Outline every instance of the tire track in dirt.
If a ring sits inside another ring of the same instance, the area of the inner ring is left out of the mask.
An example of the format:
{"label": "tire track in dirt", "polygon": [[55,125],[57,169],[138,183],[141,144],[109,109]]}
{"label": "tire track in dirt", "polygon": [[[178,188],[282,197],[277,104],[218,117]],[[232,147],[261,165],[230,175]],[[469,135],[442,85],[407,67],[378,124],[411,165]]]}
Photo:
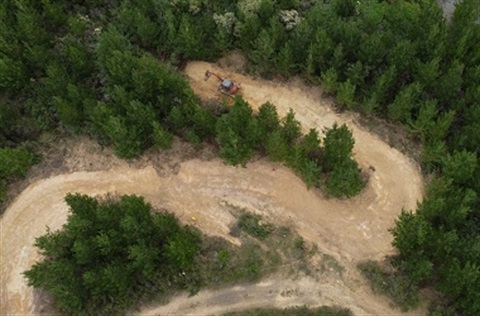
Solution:
{"label": "tire track in dirt", "polygon": [[93,172],[77,172],[52,177],[35,182],[17,197],[0,220],[1,263],[0,314],[35,314],[48,313],[48,306],[26,283],[21,274],[40,258],[33,245],[35,237],[44,234],[48,225],[53,230],[60,228],[67,216],[67,207],[63,200],[68,192],[77,192],[92,195],[103,195],[110,192],[143,195],[153,206],[167,209],[177,214],[183,222],[192,224],[209,234],[224,236],[233,242],[238,242],[227,234],[234,219],[225,203],[241,206],[262,214],[267,220],[275,223],[292,225],[306,239],[317,244],[320,251],[333,255],[346,269],[343,278],[325,276],[318,280],[307,277],[292,281],[273,277],[258,284],[203,291],[191,299],[181,294],[165,306],[145,307],[141,314],[208,314],[246,307],[275,305],[281,307],[294,304],[325,305],[338,305],[350,308],[357,314],[397,314],[383,298],[373,295],[358,275],[355,265],[359,260],[380,259],[392,251],[390,229],[402,208],[412,209],[422,197],[422,183],[418,167],[406,157],[357,125],[349,115],[336,115],[320,98],[317,90],[304,88],[298,83],[287,86],[261,80],[256,80],[218,68],[209,63],[195,62],[187,65],[186,72],[195,91],[205,98],[216,94],[216,82],[203,80],[203,74],[207,68],[228,76],[242,84],[244,96],[254,108],[269,100],[277,106],[279,114],[284,115],[291,106],[305,128],[331,126],[334,121],[347,123],[352,130],[356,141],[355,157],[365,171],[372,164],[375,169],[364,192],[352,200],[327,200],[316,190],[307,190],[301,180],[286,168],[263,160],[248,164],[248,168],[235,168],[225,165],[217,159],[211,161],[191,160],[182,163],[178,174],[160,176],[152,166],[140,170],[121,163],[109,170]]}

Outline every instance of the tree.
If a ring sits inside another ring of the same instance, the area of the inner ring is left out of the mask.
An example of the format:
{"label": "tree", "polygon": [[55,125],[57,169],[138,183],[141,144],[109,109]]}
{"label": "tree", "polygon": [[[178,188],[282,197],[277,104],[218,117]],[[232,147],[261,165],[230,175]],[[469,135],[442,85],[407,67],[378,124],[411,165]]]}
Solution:
{"label": "tree", "polygon": [[351,132],[345,124],[339,127],[336,122],[331,128],[326,128],[324,132],[323,149],[325,164],[328,170],[334,169],[337,165],[341,165],[346,161],[350,160],[355,142]]}
{"label": "tree", "polygon": [[0,89],[6,92],[10,95],[14,95],[20,92],[26,83],[28,79],[28,75],[26,69],[24,65],[21,61],[14,60],[6,56],[0,56]]}
{"label": "tree", "polygon": [[286,160],[289,154],[289,146],[281,131],[277,130],[269,134],[265,146],[268,157],[273,161],[282,162]]}
{"label": "tree", "polygon": [[388,107],[388,115],[391,119],[399,121],[404,123],[409,121],[412,116],[412,111],[418,107],[418,99],[421,91],[421,87],[420,83],[416,82],[407,86],[400,91],[395,98],[394,102]]}
{"label": "tree", "polygon": [[288,78],[295,68],[293,53],[292,47],[291,46],[289,42],[286,42],[283,47],[279,51],[276,63],[276,69],[277,67],[279,73],[286,78]]}
{"label": "tree", "polygon": [[303,180],[307,186],[307,188],[316,187],[320,186],[320,178],[322,169],[320,161],[315,157],[311,157],[308,153],[308,147],[312,144],[307,144],[304,138],[303,142],[296,145],[291,149],[289,151],[289,155],[287,159],[287,163]]}
{"label": "tree", "polygon": [[378,103],[382,106],[391,100],[391,96],[395,87],[397,76],[397,71],[395,66],[391,66],[382,72],[374,81],[371,87],[371,95],[375,96]]}
{"label": "tree", "polygon": [[313,39],[308,47],[306,60],[301,62],[305,63],[305,71],[308,79],[313,81],[320,72],[324,72],[327,68],[331,59],[334,48],[333,42],[324,28],[317,28],[314,34]]}
{"label": "tree", "polygon": [[216,124],[216,139],[220,146],[220,156],[233,165],[245,165],[248,160],[252,155],[255,144],[254,140],[249,132],[250,127],[253,119],[253,111],[247,102],[239,97],[237,97],[229,113],[225,114],[219,118]]}
{"label": "tree", "polygon": [[338,16],[345,18],[349,17],[355,14],[356,10],[355,8],[356,2],[353,0],[335,0],[334,3],[334,8]]}
{"label": "tree", "polygon": [[251,60],[256,64],[262,73],[264,73],[271,69],[272,58],[274,53],[274,42],[267,30],[263,29],[259,34],[256,40],[254,41],[251,54],[250,55]]}
{"label": "tree", "polygon": [[325,130],[323,153],[324,163],[327,176],[326,188],[328,193],[335,197],[350,197],[359,193],[365,185],[361,176],[361,171],[357,163],[352,157],[352,152],[355,142],[351,132],[345,124],[339,127],[336,123],[332,127]]}
{"label": "tree", "polygon": [[0,148],[0,178],[4,179],[17,177],[24,176],[35,161],[35,156],[24,148]]}
{"label": "tree", "polygon": [[275,106],[269,102],[268,102],[261,105],[258,112],[257,117],[259,128],[259,139],[262,144],[265,145],[269,135],[276,131],[280,129],[280,122],[277,111]]}
{"label": "tree", "polygon": [[467,315],[477,315],[480,311],[480,291],[478,288],[478,284],[480,281],[480,268],[477,262],[468,262],[464,264],[458,260],[452,260],[450,264],[440,271],[442,276],[439,287],[441,291],[454,302],[456,307]]}
{"label": "tree", "polygon": [[309,133],[308,134],[304,136],[299,145],[301,149],[307,157],[312,158],[320,155],[320,141],[318,131],[315,129],[310,129]]}
{"label": "tree", "polygon": [[288,145],[293,145],[296,140],[301,136],[301,132],[300,127],[301,127],[300,122],[295,119],[295,114],[292,109],[289,109],[289,111],[285,117],[281,120],[281,124],[282,128],[281,129],[283,136],[285,140]]}
{"label": "tree", "polygon": [[159,147],[162,149],[170,149],[173,143],[173,135],[168,131],[161,126],[158,122],[154,121],[155,122],[152,122],[153,133],[154,143]]}
{"label": "tree", "polygon": [[29,270],[24,273],[29,285],[47,290],[55,299],[56,306],[61,310],[70,314],[94,315],[119,313],[132,305],[135,299],[145,286],[161,288],[168,284],[182,287],[187,286],[175,275],[192,269],[195,256],[199,248],[200,237],[199,232],[189,227],[183,227],[173,215],[165,212],[153,214],[151,206],[140,197],[134,196],[123,196],[116,200],[109,198],[99,201],[85,195],[69,194],[65,199],[70,209],[68,220],[61,230],[53,232],[48,230],[46,234],[37,238],[35,244],[40,250],[44,257],[43,261],[37,263]]}
{"label": "tree", "polygon": [[195,58],[198,54],[199,48],[203,46],[201,42],[202,38],[201,34],[202,30],[198,29],[193,22],[190,16],[186,14],[181,17],[180,23],[176,37],[175,44],[176,52],[185,58]]}
{"label": "tree", "polygon": [[149,48],[154,47],[160,43],[159,40],[162,29],[149,18],[143,10],[139,5],[133,8],[129,2],[123,2],[119,10],[118,14],[118,18],[121,22],[123,27],[128,31],[127,34],[135,34],[134,38],[138,43],[144,47]]}
{"label": "tree", "polygon": [[328,94],[332,94],[336,93],[337,90],[339,85],[338,80],[338,75],[337,71],[333,68],[329,68],[329,69],[322,73],[321,75],[322,85],[324,93]]}
{"label": "tree", "polygon": [[349,80],[351,79],[347,79],[347,81],[343,82],[338,85],[336,97],[337,103],[342,107],[346,107],[349,109],[353,109],[355,105],[355,96],[356,86]]}
{"label": "tree", "polygon": [[346,75],[353,85],[362,87],[364,85],[364,81],[367,74],[367,70],[364,68],[363,64],[359,61],[355,62],[357,63],[352,63],[347,66],[347,68]]}
{"label": "tree", "polygon": [[475,170],[478,166],[478,159],[476,154],[474,153],[463,150],[464,151],[454,151],[453,154],[449,154],[442,159],[442,172],[445,177],[452,180],[456,183],[461,184],[469,183],[473,178]]}
{"label": "tree", "polygon": [[364,188],[364,183],[361,177],[361,173],[357,163],[352,159],[350,158],[338,164],[327,174],[326,189],[328,194],[335,197],[350,197],[354,196],[360,192]]}

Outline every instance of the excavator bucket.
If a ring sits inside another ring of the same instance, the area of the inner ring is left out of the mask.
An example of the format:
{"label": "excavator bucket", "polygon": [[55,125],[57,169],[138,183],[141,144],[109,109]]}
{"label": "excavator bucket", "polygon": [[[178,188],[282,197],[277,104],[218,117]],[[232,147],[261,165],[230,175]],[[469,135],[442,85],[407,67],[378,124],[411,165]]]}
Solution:
{"label": "excavator bucket", "polygon": [[207,81],[209,79],[211,75],[210,71],[207,70],[205,73],[205,75],[204,80]]}

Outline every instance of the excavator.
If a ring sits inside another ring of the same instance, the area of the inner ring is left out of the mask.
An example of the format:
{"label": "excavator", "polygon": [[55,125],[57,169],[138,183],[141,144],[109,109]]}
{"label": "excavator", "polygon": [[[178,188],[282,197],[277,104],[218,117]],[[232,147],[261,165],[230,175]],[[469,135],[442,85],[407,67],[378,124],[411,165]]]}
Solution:
{"label": "excavator", "polygon": [[212,76],[216,77],[220,82],[218,89],[220,92],[231,97],[235,97],[235,95],[238,91],[240,88],[240,86],[231,80],[226,78],[224,78],[219,75],[207,70],[205,74],[205,81],[206,81]]}

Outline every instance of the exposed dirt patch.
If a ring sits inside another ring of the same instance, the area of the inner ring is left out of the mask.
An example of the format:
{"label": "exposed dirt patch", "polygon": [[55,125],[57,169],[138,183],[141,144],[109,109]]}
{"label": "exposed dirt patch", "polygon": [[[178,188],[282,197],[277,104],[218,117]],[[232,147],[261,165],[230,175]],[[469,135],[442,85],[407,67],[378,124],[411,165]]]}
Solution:
{"label": "exposed dirt patch", "polygon": [[[334,122],[345,123],[352,129],[355,140],[355,157],[365,171],[370,173],[369,183],[361,195],[349,200],[326,199],[318,190],[307,190],[303,182],[289,169],[261,159],[249,164],[246,168],[226,166],[207,149],[204,159],[182,159],[169,161],[161,158],[143,158],[131,163],[114,158],[109,150],[87,142],[81,143],[65,153],[65,173],[36,181],[20,194],[7,210],[1,220],[1,313],[39,314],[44,308],[25,282],[20,272],[28,269],[39,257],[32,245],[35,237],[44,233],[47,225],[52,229],[58,229],[66,221],[67,211],[63,198],[68,192],[78,192],[95,196],[110,193],[143,195],[154,207],[170,209],[185,223],[191,223],[208,234],[221,236],[233,242],[239,242],[228,233],[234,219],[227,204],[238,206],[260,214],[269,222],[294,227],[302,237],[316,244],[332,263],[326,267],[343,266],[342,273],[322,273],[293,280],[286,280],[282,277],[274,277],[259,284],[238,286],[219,290],[203,291],[193,298],[180,295],[166,305],[143,310],[141,314],[211,314],[248,307],[273,306],[283,307],[296,304],[321,305],[337,305],[349,308],[356,314],[399,314],[397,310],[392,310],[386,300],[373,294],[356,269],[356,263],[367,259],[376,260],[392,253],[390,229],[402,208],[413,209],[422,197],[422,181],[418,166],[410,159],[358,125],[351,114],[337,114],[321,97],[318,89],[304,86],[300,81],[278,83],[252,79],[203,62],[189,63],[185,70],[196,92],[207,99],[216,94],[216,82],[203,80],[204,73],[208,68],[242,83],[244,96],[255,109],[268,100],[277,106],[280,115],[285,115],[289,108],[293,108],[304,129],[330,127]],[[320,270],[324,265],[319,263]]]}

